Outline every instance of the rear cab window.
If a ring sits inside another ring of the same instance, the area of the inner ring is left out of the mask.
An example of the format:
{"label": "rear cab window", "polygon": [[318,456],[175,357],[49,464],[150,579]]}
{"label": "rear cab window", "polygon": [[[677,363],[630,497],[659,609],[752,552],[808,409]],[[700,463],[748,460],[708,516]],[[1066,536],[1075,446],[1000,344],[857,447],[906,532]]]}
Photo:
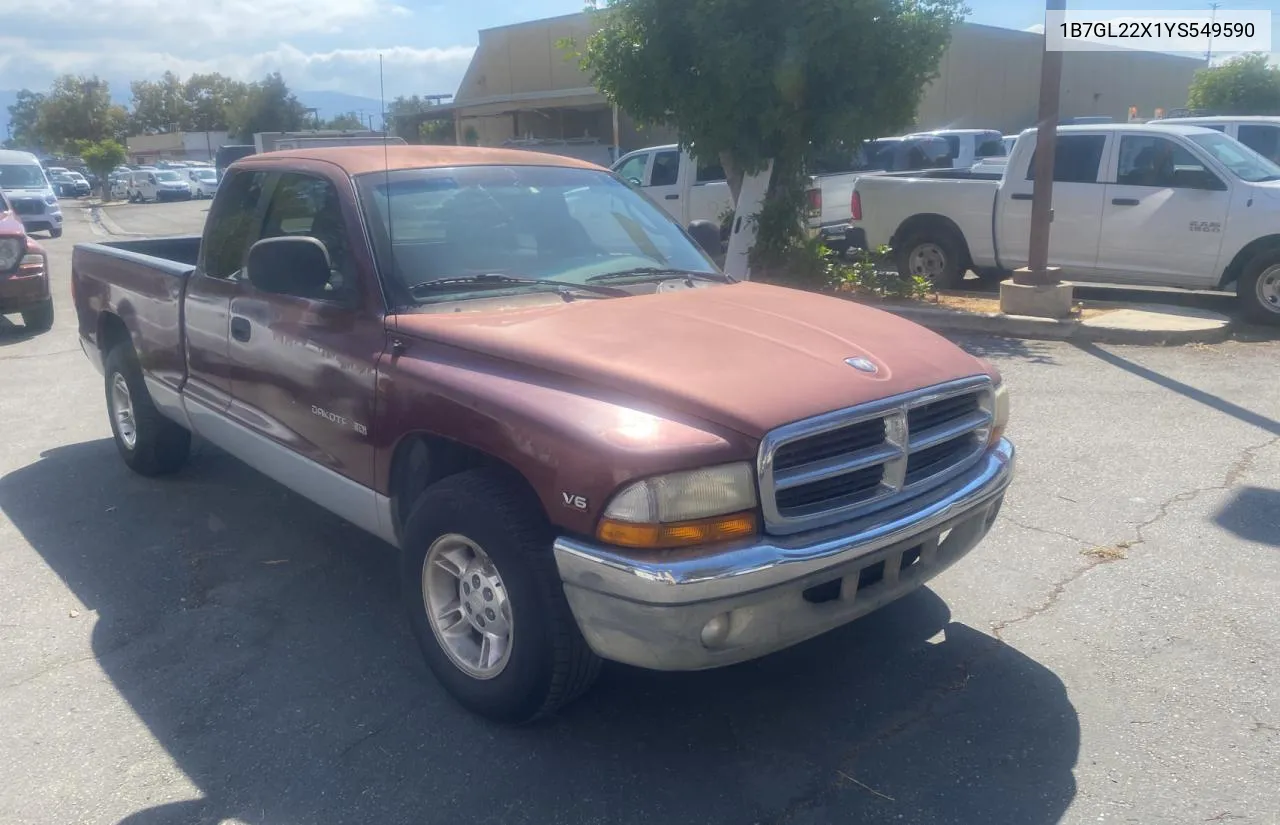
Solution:
{"label": "rear cab window", "polygon": [[1273,162],[1280,162],[1280,125],[1262,124],[1240,124],[1238,128],[1238,140],[1246,146]]}
{"label": "rear cab window", "polygon": [[201,247],[201,270],[206,276],[222,279],[230,279],[238,276],[243,267],[250,243],[255,240],[260,224],[267,173],[259,171],[237,171],[227,173],[207,220],[207,231]]}
{"label": "rear cab window", "polygon": [[[1054,163],[1054,181],[1060,183],[1098,183],[1100,178],[1100,169],[1106,145],[1106,134],[1066,134],[1057,136]],[[1034,180],[1037,152],[1033,150],[1026,174],[1026,180]]]}

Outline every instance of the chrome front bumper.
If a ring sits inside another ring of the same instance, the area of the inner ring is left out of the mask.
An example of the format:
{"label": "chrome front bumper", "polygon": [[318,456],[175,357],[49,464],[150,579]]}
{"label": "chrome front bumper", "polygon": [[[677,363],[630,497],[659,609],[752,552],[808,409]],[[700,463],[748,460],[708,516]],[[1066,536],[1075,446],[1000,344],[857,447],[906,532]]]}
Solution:
{"label": "chrome front bumper", "polygon": [[809,639],[865,615],[919,587],[973,549],[988,532],[997,515],[1014,471],[1014,447],[1003,439],[968,472],[940,487],[888,510],[826,529],[785,537],[762,536],[750,542],[731,544],[710,554],[696,550],[643,555],[566,538],[554,542],[555,558],[571,609],[590,647],[605,658],[655,670],[702,670],[753,659]]}

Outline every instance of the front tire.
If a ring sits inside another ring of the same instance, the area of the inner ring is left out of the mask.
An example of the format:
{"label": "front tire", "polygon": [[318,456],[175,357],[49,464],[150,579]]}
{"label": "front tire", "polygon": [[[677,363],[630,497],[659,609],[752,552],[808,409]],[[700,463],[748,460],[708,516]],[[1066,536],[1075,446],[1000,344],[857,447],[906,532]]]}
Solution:
{"label": "front tire", "polygon": [[34,333],[42,333],[51,329],[54,321],[54,307],[52,297],[41,304],[31,309],[22,311],[21,315],[26,329]]}
{"label": "front tire", "polygon": [[51,239],[57,239],[62,237],[63,232],[63,228],[53,228],[49,230],[49,234]]}
{"label": "front tire", "polygon": [[551,714],[586,691],[598,676],[600,661],[587,646],[571,614],[552,556],[552,531],[536,500],[518,481],[501,472],[487,469],[463,472],[432,485],[420,497],[406,523],[401,556],[402,590],[412,629],[430,669],[448,692],[463,706],[480,715],[508,724],[526,723]]}
{"label": "front tire", "polygon": [[191,435],[188,430],[164,417],[155,406],[146,387],[135,353],[130,343],[124,342],[115,346],[108,354],[104,362],[106,400],[113,436],[120,455],[129,468],[141,475],[150,477],[174,473],[186,463],[190,452]]}
{"label": "front tire", "polygon": [[954,232],[942,228],[918,230],[910,233],[902,244],[895,244],[898,270],[900,274],[926,278],[938,289],[949,289],[958,288],[964,280],[965,271],[962,265],[962,245],[956,238]]}
{"label": "front tire", "polygon": [[1245,267],[1237,284],[1237,298],[1240,304],[1241,315],[1250,322],[1269,325],[1280,325],[1280,249],[1272,249],[1255,256]]}

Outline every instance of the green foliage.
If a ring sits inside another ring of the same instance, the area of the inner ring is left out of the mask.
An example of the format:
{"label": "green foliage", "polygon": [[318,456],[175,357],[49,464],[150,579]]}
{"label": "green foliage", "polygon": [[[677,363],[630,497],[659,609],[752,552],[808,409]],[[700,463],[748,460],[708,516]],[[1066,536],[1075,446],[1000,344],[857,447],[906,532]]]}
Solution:
{"label": "green foliage", "polygon": [[453,119],[447,120],[431,120],[421,123],[419,127],[419,139],[423,144],[440,145],[452,145],[456,143],[455,125]]}
{"label": "green foliage", "polygon": [[232,102],[227,111],[227,128],[237,140],[252,142],[254,134],[262,132],[279,132],[300,130],[307,124],[308,112],[288,88],[280,73],[275,72],[268,75],[261,81],[249,84],[243,99]]}
{"label": "green foliage", "polygon": [[599,30],[587,40],[579,58],[598,90],[639,122],[673,127],[683,145],[697,145],[700,156],[720,158],[736,196],[743,174],[759,170],[769,158],[776,162],[768,200],[774,208],[761,213],[761,259],[770,257],[775,265],[797,244],[804,197],[795,196],[810,148],[874,138],[899,131],[912,123],[925,84],[934,77],[953,25],[963,19],[961,0],[596,0]]}
{"label": "green foliage", "polygon": [[45,95],[25,89],[17,92],[15,103],[8,106],[10,138],[5,144],[5,148],[30,150],[40,148],[41,142],[38,127],[40,109],[45,99]]}
{"label": "green foliage", "polygon": [[39,104],[35,130],[41,147],[47,151],[65,151],[80,141],[94,142],[122,138],[126,130],[128,115],[123,108],[112,103],[108,84],[95,76],[63,75],[55,80],[50,91]]}
{"label": "green foliage", "polygon": [[130,120],[131,131],[138,133],[171,132],[188,130],[192,116],[192,111],[183,82],[172,71],[166,71],[160,81],[134,81],[131,86],[133,109]]}
{"label": "green foliage", "polygon": [[351,131],[368,129],[368,125],[357,112],[348,112],[339,115],[327,121],[322,121],[319,128],[334,130],[344,130]]}
{"label": "green foliage", "polygon": [[925,299],[936,291],[927,277],[898,273],[892,261],[892,250],[887,246],[882,246],[875,250],[859,250],[850,261],[837,263],[834,269],[833,285],[839,290],[890,298]]}
{"label": "green foliage", "polygon": [[1269,54],[1255,53],[1232,58],[1219,66],[1200,70],[1196,75],[1190,88],[1188,107],[1213,111],[1220,114],[1241,115],[1280,115],[1280,67],[1271,65]]}
{"label": "green foliage", "polygon": [[109,176],[114,169],[125,161],[127,155],[125,146],[115,140],[102,140],[96,142],[82,141],[76,142],[75,149],[88,168],[98,177],[102,190],[102,197],[108,200],[110,192]]}
{"label": "green foliage", "polygon": [[479,135],[477,130],[474,126],[468,125],[464,130],[463,137],[464,141],[464,145],[471,146],[479,146]]}

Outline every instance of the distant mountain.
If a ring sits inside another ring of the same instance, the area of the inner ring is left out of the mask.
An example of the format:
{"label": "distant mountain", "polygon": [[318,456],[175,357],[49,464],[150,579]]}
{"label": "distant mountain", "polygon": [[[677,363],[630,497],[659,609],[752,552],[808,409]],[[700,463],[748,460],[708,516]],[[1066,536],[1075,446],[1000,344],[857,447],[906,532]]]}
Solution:
{"label": "distant mountain", "polygon": [[[308,107],[317,109],[320,118],[327,119],[349,112],[363,113],[366,118],[372,116],[374,127],[380,126],[382,108],[380,102],[376,99],[329,91],[301,91],[294,94]],[[8,138],[9,113],[7,108],[16,102],[17,90],[0,90],[0,142]],[[127,89],[120,93],[113,93],[114,102],[127,107],[131,101],[130,94]]]}
{"label": "distant mountain", "polygon": [[345,93],[328,91],[299,91],[294,94],[307,107],[317,109],[319,118],[325,120],[350,112],[362,113],[366,120],[371,116],[374,128],[380,127],[382,106],[379,100]]}

